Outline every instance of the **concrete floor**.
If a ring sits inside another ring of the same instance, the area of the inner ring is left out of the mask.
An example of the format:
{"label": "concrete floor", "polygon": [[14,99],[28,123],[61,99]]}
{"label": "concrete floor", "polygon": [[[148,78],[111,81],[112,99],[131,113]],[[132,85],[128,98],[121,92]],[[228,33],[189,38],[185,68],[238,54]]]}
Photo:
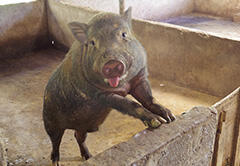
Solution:
{"label": "concrete floor", "polygon": [[184,15],[167,19],[159,22],[163,22],[178,25],[191,28],[197,29],[209,32],[214,33],[217,35],[228,38],[240,39],[240,23],[232,22],[232,20],[224,18],[211,16],[209,15],[197,13],[191,13],[193,14]]}
{"label": "concrete floor", "polygon": [[[18,59],[7,59],[0,62],[0,132],[2,132],[8,156],[9,161],[9,165],[50,165],[49,155],[50,157],[51,145],[49,139],[43,128],[42,117],[42,98],[45,85],[49,77],[52,72],[64,57],[64,53],[51,49],[30,53],[23,57]],[[134,135],[145,128],[141,122],[126,115],[122,115],[116,111],[112,111],[98,132],[89,134],[87,140],[87,144],[92,154],[95,155],[114,145],[127,140]],[[219,98],[177,86],[172,83],[158,80],[150,79],[151,81],[154,96],[164,105],[169,108],[177,115],[197,105],[209,106],[220,100]],[[60,151],[61,155],[61,162],[65,165],[72,165],[82,160],[79,156],[79,152],[77,144],[73,136],[73,131],[67,131],[63,138]]]}

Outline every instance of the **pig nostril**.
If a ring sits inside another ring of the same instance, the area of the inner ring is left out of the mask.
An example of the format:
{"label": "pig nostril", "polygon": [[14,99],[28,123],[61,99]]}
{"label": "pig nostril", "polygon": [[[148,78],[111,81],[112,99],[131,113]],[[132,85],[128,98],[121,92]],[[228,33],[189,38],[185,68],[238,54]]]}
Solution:
{"label": "pig nostril", "polygon": [[123,69],[123,65],[121,64],[120,63],[117,67],[118,71],[122,71]]}
{"label": "pig nostril", "polygon": [[105,71],[106,76],[107,75],[110,74],[111,70],[110,68],[106,68]]}

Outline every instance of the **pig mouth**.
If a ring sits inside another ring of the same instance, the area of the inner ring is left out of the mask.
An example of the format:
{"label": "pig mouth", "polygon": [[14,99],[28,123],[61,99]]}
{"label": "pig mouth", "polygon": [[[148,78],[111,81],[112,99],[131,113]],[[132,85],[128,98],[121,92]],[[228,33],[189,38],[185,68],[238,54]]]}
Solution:
{"label": "pig mouth", "polygon": [[109,86],[114,88],[118,87],[120,80],[121,80],[126,68],[125,64],[121,61],[112,59],[112,60],[107,61],[102,68],[102,73],[104,78],[105,76],[104,82],[108,84]]}
{"label": "pig mouth", "polygon": [[110,86],[116,88],[119,84],[120,81],[120,77],[119,76],[112,78],[108,78],[107,81]]}
{"label": "pig mouth", "polygon": [[127,76],[128,72],[127,71],[124,75],[120,76],[118,76],[110,78],[105,78],[104,81],[105,83],[109,85],[109,86],[115,88],[119,86],[117,85],[119,85],[121,80],[122,80]]}

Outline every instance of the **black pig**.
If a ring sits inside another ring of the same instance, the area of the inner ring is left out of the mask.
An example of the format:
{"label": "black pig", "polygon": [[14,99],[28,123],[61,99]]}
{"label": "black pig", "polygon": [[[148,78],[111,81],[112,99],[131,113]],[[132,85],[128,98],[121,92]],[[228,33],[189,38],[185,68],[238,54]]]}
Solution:
{"label": "black pig", "polygon": [[[131,8],[121,15],[106,13],[97,15],[87,24],[75,22],[70,23],[69,26],[76,40],[73,44],[65,58],[52,75],[46,87],[44,96],[43,115],[44,125],[52,143],[52,148],[51,159],[54,165],[58,165],[59,157],[59,146],[65,129],[71,129],[75,130],[75,136],[80,148],[81,156],[87,159],[91,156],[84,142],[88,132],[92,132],[97,131],[100,124],[102,124],[112,108],[141,120],[146,125],[151,128],[155,128],[159,127],[161,123],[170,122],[175,119],[174,115],[166,108],[156,103],[152,95],[147,75],[146,56],[145,50],[133,34],[131,22]],[[125,97],[129,93],[142,104],[141,105]]]}

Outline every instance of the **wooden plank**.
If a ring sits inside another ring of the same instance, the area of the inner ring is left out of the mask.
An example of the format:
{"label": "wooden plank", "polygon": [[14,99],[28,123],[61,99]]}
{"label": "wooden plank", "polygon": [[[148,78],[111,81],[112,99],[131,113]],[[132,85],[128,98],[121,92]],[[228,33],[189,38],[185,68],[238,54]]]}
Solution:
{"label": "wooden plank", "polygon": [[236,148],[235,155],[233,161],[234,159],[234,166],[240,166],[240,93],[239,96],[239,101],[237,113],[238,116],[236,118],[236,125],[235,127],[236,133],[235,137],[236,141]]}
{"label": "wooden plank", "polygon": [[[219,116],[218,128],[215,140],[215,145],[212,163],[212,166],[233,166],[235,161],[235,159],[240,158],[235,156],[239,153],[235,151],[239,150],[237,148],[239,133],[238,135],[239,125],[238,117],[239,111],[238,112],[239,106],[239,89],[235,90],[235,91],[213,106],[214,107],[218,110]],[[240,165],[235,165],[238,166]]]}
{"label": "wooden plank", "polygon": [[226,115],[226,112],[221,112],[219,113],[218,124],[216,134],[214,148],[214,154],[212,160],[212,164],[210,165],[215,166],[217,166],[217,163],[220,159],[221,154],[222,154],[220,150],[219,151],[219,146],[220,138],[222,130],[222,125]]}

